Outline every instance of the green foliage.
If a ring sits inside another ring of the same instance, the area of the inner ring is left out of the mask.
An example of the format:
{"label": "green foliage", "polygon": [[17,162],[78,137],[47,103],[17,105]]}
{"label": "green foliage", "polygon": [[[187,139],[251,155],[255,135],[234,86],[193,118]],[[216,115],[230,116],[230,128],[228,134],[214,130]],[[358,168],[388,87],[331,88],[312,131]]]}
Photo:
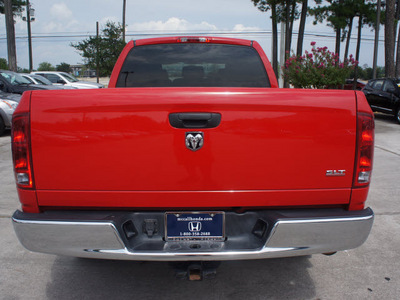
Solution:
{"label": "green foliage", "polygon": [[[358,78],[364,80],[369,80],[373,78],[373,70],[371,67],[365,66],[364,68],[360,67],[358,69]],[[376,73],[376,78],[381,78],[385,77],[385,67],[379,66],[377,66]],[[354,78],[354,71],[352,71],[349,76],[349,78]]]}
{"label": "green foliage", "polygon": [[293,16],[289,15],[289,19],[293,17],[294,20],[299,19],[300,13],[297,8],[297,3],[301,3],[303,1],[299,0],[251,0],[252,3],[253,1],[253,5],[257,7],[260,11],[265,12],[266,12],[272,9],[272,5],[276,7],[276,20],[278,23],[281,22],[285,22],[286,20],[286,6],[288,5],[290,6],[295,5],[293,13]]}
{"label": "green foliage", "polygon": [[[322,4],[322,0],[315,0],[317,6],[313,8],[309,8],[310,15],[314,16],[314,25],[321,23],[325,20],[328,22],[328,26],[332,27],[335,29],[345,29],[349,24],[349,20],[354,17],[363,16],[363,24],[366,24],[370,26],[374,26],[376,19],[376,2],[369,0],[368,1],[362,0],[326,0],[327,5],[323,6]],[[342,38],[345,34],[344,31]]]}
{"label": "green foliage", "polygon": [[[12,6],[13,14],[16,15],[21,16],[23,9],[26,5],[26,1],[16,0],[12,0]],[[4,14],[5,13],[4,4],[4,0],[0,0],[0,14]]]}
{"label": "green foliage", "polygon": [[17,68],[17,72],[20,73],[30,73],[29,69],[18,67]]}
{"label": "green foliage", "polygon": [[41,71],[55,71],[55,70],[54,66],[50,65],[52,64],[48,62],[41,62],[39,65],[38,69],[36,70]]}
{"label": "green foliage", "polygon": [[266,12],[271,9],[271,5],[277,4],[276,3],[280,0],[250,0],[253,2],[254,6],[256,6],[260,11],[265,12]]}
{"label": "green foliage", "polygon": [[350,55],[350,59],[342,62],[339,59],[338,55],[328,50],[327,47],[320,48],[322,47],[315,48],[315,42],[310,43],[313,47],[311,52],[305,51],[305,55],[301,56],[291,56],[286,62],[282,69],[284,77],[291,84],[297,88],[334,88],[340,86],[345,83],[345,80],[358,62],[353,59],[352,55]]}
{"label": "green foliage", "polygon": [[91,37],[80,42],[71,44],[71,46],[78,50],[80,54],[84,59],[86,65],[92,69],[96,69],[96,62],[98,59],[99,71],[99,76],[108,76],[110,75],[119,55],[126,44],[122,39],[122,34],[123,30],[121,24],[108,21],[105,26],[105,27],[102,31],[102,35],[98,37]]}
{"label": "green foliage", "polygon": [[317,7],[311,8],[309,10],[310,15],[314,16],[314,25],[321,23],[325,20],[328,22],[328,26],[332,27],[336,29],[344,29],[347,25],[347,9],[345,5],[342,4],[348,0],[325,0],[329,4],[325,6],[321,5],[322,0],[316,0]]}
{"label": "green foliage", "polygon": [[70,64],[63,62],[57,65],[56,66],[56,70],[62,72],[71,73],[72,70]]}
{"label": "green foliage", "polygon": [[4,58],[0,58],[0,69],[4,70],[8,70],[8,63],[6,59]]}
{"label": "green foliage", "polygon": [[288,18],[289,16],[289,22],[292,18],[296,20],[300,17],[300,13],[297,7],[297,3],[302,1],[298,0],[283,0],[285,1],[279,0],[281,1],[275,1],[275,2],[280,5],[277,5],[277,21],[280,22],[286,22],[286,7],[288,6],[290,7],[294,5],[294,10],[292,14],[291,9]]}

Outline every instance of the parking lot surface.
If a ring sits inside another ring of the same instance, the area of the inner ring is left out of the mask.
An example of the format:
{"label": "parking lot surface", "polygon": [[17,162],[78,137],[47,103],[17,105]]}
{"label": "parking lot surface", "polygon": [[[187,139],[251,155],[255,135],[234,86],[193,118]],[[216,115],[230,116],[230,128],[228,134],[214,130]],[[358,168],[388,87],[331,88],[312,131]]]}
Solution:
{"label": "parking lot surface", "polygon": [[400,299],[400,189],[399,185],[400,171],[400,126],[390,117],[377,114],[374,172],[368,202],[375,212],[375,222],[370,236],[365,244],[356,249],[340,252],[332,256],[317,255],[301,257],[263,260],[223,262],[219,268],[215,279],[196,281],[179,280],[174,277],[174,271],[167,263],[91,260],[33,253],[26,250],[20,245],[13,231],[10,217],[19,206],[13,175],[11,158],[10,133],[0,138],[0,299],[195,299]]}

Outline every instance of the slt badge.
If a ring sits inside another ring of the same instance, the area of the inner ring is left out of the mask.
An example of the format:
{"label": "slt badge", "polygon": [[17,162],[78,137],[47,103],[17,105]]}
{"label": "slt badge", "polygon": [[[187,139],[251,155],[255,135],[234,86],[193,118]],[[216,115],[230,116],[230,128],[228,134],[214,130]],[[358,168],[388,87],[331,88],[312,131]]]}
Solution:
{"label": "slt badge", "polygon": [[186,146],[189,150],[196,151],[202,148],[202,147],[204,143],[203,132],[186,132]]}
{"label": "slt badge", "polygon": [[346,174],[346,170],[327,170],[326,172],[326,176],[345,176]]}

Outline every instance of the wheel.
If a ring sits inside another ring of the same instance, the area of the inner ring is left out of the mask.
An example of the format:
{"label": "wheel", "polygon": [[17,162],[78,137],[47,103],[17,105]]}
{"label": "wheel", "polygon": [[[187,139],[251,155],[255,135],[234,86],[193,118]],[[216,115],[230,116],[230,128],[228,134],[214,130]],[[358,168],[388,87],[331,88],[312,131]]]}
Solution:
{"label": "wheel", "polygon": [[3,120],[1,116],[0,117],[0,135],[1,137],[4,133],[5,129],[5,125]]}
{"label": "wheel", "polygon": [[399,124],[400,122],[400,106],[398,107],[397,107],[395,115],[395,118]]}

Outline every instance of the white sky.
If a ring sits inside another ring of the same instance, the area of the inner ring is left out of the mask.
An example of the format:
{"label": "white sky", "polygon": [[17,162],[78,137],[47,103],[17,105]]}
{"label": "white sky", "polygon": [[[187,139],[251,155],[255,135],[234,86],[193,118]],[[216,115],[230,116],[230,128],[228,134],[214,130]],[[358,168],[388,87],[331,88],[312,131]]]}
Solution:
{"label": "white sky", "polygon": [[[192,35],[196,32],[216,36],[228,36],[256,40],[260,43],[267,55],[271,59],[271,21],[269,13],[262,13],[254,6],[250,0],[203,0],[199,1],[161,0],[146,1],[134,0],[127,0],[126,22],[127,26],[127,40],[152,37],[144,34],[157,34],[166,35],[172,33],[179,35]],[[104,26],[107,20],[122,22],[122,0],[76,0],[60,1],[30,0],[35,12],[36,21],[31,23],[33,42],[33,64],[36,69],[40,62],[47,61],[54,65],[64,62],[71,64],[83,63],[81,56],[69,44],[81,40],[86,37],[72,37],[42,38],[51,35],[95,35],[96,21],[100,21],[100,27]],[[310,50],[310,41],[316,41],[318,46],[326,46],[334,52],[334,34],[333,29],[325,25],[312,25],[313,18],[309,16],[307,20],[306,33],[303,49]],[[15,23],[18,66],[25,68],[29,66],[28,57],[27,24],[18,17]],[[372,66],[373,58],[373,46],[374,32],[369,28],[363,27],[363,39],[360,57],[360,64]],[[0,57],[7,58],[6,32],[4,15],[0,15]],[[382,41],[379,44],[378,65],[384,65],[384,46]],[[357,28],[355,19],[353,31],[354,38],[350,46],[350,53],[355,54]],[[296,49],[296,35],[293,36],[292,49]],[[383,26],[380,30],[381,41],[383,40]],[[294,26],[294,32],[298,31],[298,22]],[[341,49],[341,58],[344,53],[344,42]],[[315,34],[328,35],[332,37],[315,36]],[[253,33],[260,30],[267,33]],[[234,30],[236,33],[223,34]]]}

